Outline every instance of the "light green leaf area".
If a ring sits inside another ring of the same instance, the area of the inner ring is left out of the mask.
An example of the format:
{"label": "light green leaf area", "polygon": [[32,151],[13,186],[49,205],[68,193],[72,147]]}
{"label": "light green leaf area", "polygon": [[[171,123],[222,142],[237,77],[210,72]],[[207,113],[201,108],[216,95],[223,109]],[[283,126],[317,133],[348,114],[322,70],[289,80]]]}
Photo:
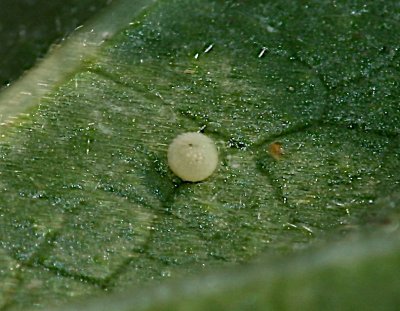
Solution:
{"label": "light green leaf area", "polygon": [[[0,149],[0,210],[1,258],[0,311],[62,303],[76,296],[100,295],[107,291],[123,291],[132,285],[155,284],[171,278],[184,278],[202,271],[246,263],[262,254],[267,258],[286,258],[320,244],[383,227],[398,235],[398,202],[383,204],[384,199],[399,191],[400,173],[399,35],[400,7],[396,1],[310,1],[195,1],[177,0],[152,4],[121,31],[109,38],[91,55],[84,58],[81,66],[40,99],[40,107],[33,107],[30,116],[3,127]],[[168,145],[177,134],[199,130],[215,140],[219,150],[220,161],[218,169],[209,179],[199,183],[185,183],[168,171],[166,155]],[[302,278],[293,281],[291,291],[301,290]],[[296,304],[288,300],[281,308],[295,309]],[[284,154],[273,153],[273,146],[282,146]],[[312,263],[305,280],[313,281]],[[294,299],[284,293],[275,299]],[[280,259],[268,260],[278,268]]]}

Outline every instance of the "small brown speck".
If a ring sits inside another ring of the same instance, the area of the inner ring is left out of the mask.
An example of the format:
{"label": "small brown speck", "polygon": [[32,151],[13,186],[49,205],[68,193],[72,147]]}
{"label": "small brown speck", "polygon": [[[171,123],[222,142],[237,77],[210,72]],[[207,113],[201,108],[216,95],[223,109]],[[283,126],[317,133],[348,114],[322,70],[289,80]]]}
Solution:
{"label": "small brown speck", "polygon": [[271,156],[276,160],[280,160],[284,153],[283,146],[282,148],[282,143],[278,142],[272,142],[268,147],[268,151]]}

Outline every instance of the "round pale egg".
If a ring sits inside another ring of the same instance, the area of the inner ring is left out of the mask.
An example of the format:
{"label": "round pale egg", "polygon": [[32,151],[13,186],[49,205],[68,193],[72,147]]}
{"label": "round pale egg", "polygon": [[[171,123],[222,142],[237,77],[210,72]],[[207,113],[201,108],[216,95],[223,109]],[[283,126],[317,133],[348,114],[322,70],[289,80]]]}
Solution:
{"label": "round pale egg", "polygon": [[168,164],[173,173],[185,181],[196,182],[201,181],[209,177],[215,170],[218,164],[218,151],[212,139],[201,133],[193,132],[187,132],[189,133],[180,134],[173,140],[168,149]]}

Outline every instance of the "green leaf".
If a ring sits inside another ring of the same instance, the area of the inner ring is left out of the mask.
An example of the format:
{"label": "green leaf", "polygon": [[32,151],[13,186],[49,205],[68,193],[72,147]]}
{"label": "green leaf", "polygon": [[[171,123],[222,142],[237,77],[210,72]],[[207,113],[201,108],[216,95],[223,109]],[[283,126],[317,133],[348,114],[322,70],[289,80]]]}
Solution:
{"label": "green leaf", "polygon": [[[58,304],[76,296],[101,295],[108,291],[122,292],[132,286],[155,285],[167,279],[182,278],[181,289],[191,285],[192,275],[200,273],[195,282],[204,282],[200,272],[231,267],[229,272],[217,273],[215,292],[192,297],[194,292],[182,295],[182,306],[174,297],[174,282],[167,286],[167,300],[173,310],[209,308],[218,296],[218,307],[262,310],[268,298],[275,309],[296,309],[296,295],[313,309],[336,309],[322,289],[331,291],[338,287],[337,302],[346,309],[362,305],[361,295],[351,300],[356,291],[367,292],[362,284],[388,284],[399,291],[400,285],[390,277],[397,273],[395,263],[398,258],[398,204],[400,151],[399,136],[400,122],[398,53],[400,38],[396,31],[400,16],[399,5],[394,1],[301,2],[295,1],[148,1],[119,1],[93,23],[83,28],[15,85],[3,91],[0,97],[0,112],[3,123],[0,150],[0,202],[1,272],[4,279],[0,304],[4,310]],[[219,148],[220,164],[213,176],[201,183],[184,183],[167,168],[167,146],[176,135],[189,131],[202,131],[214,140]],[[120,298],[104,298],[124,311],[132,300],[128,291]],[[360,235],[350,246],[335,246],[334,241]],[[243,305],[235,303],[254,289],[257,297]],[[360,281],[348,286],[343,266]],[[382,248],[376,247],[387,235],[379,233],[382,229],[393,236]],[[257,258],[270,268],[261,268],[245,264]],[[388,268],[370,275],[365,271],[381,265]],[[159,290],[150,288],[143,295],[150,298]],[[357,251],[347,260],[347,252],[353,245]],[[229,282],[237,283],[237,290],[230,291]],[[146,310],[161,308],[157,301]],[[396,298],[394,289],[384,297]],[[373,244],[365,241],[371,236],[375,237]],[[245,265],[237,275],[238,263]]]}
{"label": "green leaf", "polygon": [[201,275],[200,277],[186,279],[179,282],[172,282],[150,289],[136,288],[128,292],[110,297],[93,299],[84,303],[74,303],[59,309],[59,311],[80,310],[118,310],[122,311],[135,310],[258,310],[296,310],[300,308],[308,310],[359,310],[391,310],[399,303],[398,290],[400,284],[396,272],[399,260],[399,242],[398,235],[394,237],[386,234],[363,241],[357,239],[301,254],[278,261],[263,257],[261,262],[243,267]]}

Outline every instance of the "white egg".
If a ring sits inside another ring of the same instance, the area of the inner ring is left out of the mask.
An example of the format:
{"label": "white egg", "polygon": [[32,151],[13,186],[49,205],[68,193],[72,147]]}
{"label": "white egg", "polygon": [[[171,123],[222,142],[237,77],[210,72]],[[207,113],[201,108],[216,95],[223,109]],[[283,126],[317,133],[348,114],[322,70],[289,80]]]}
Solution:
{"label": "white egg", "polygon": [[203,134],[195,132],[189,132],[180,135],[175,138],[170,145],[168,151],[168,164],[173,173],[175,174],[183,180],[193,182],[201,181],[209,177],[215,170],[218,164],[218,152],[213,140]]}

